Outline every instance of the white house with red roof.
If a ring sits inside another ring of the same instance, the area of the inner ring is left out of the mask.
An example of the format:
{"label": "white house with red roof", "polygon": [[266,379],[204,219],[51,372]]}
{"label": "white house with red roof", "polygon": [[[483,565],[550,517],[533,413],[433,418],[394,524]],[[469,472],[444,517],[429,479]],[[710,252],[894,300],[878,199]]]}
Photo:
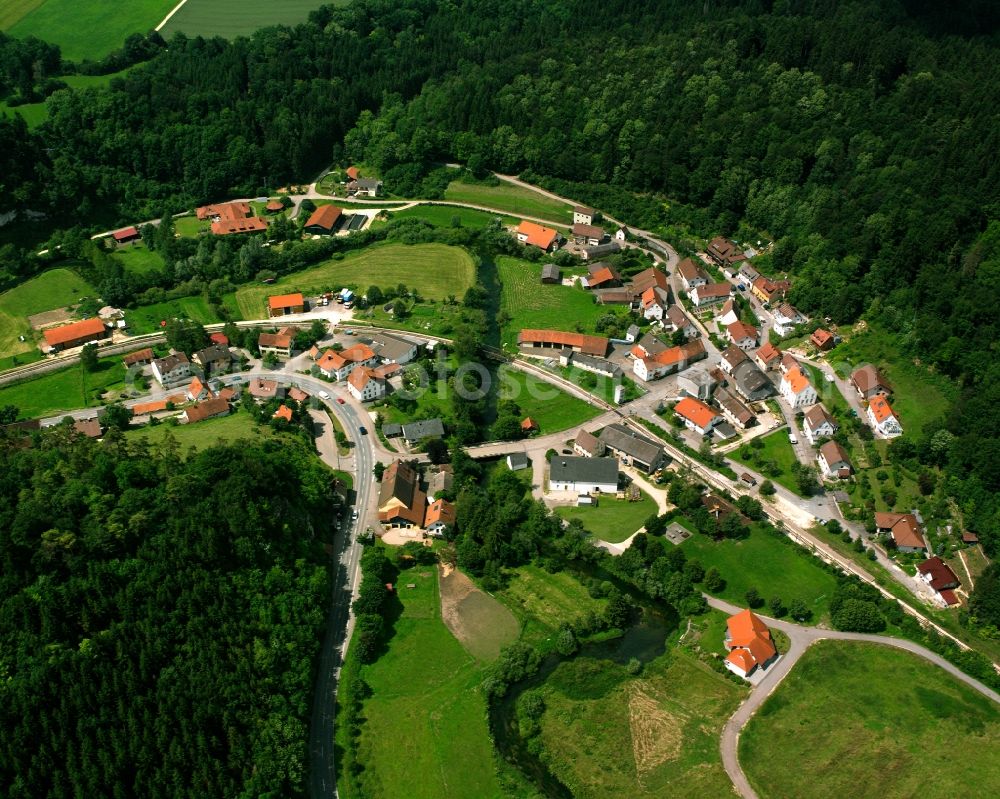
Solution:
{"label": "white house with red roof", "polygon": [[756,327],[738,320],[727,326],[726,335],[728,340],[736,346],[745,351],[756,349],[758,344],[759,332]]}
{"label": "white house with red roof", "polygon": [[783,399],[793,408],[802,408],[817,403],[817,392],[801,369],[797,367],[791,369],[782,376],[779,391]]}
{"label": "white house with red roof", "polygon": [[375,370],[367,366],[356,366],[351,372],[348,378],[348,390],[355,399],[361,402],[368,402],[384,396],[386,391],[386,381],[377,375]]}
{"label": "white house with red roof", "polygon": [[683,397],[674,407],[674,412],[684,423],[686,427],[703,436],[708,434],[718,424],[723,421],[723,417],[708,405],[692,397]]}
{"label": "white house with red roof", "polygon": [[760,618],[748,608],[727,619],[727,630],[724,645],[728,652],[725,663],[727,669],[745,679],[758,670],[766,670],[777,658],[778,654],[768,628]]}
{"label": "white house with red roof", "polygon": [[934,600],[946,607],[958,605],[959,601],[954,591],[961,586],[960,580],[954,572],[940,557],[934,556],[917,566],[918,577],[932,589]]}
{"label": "white house with red roof", "polygon": [[877,394],[870,398],[866,414],[868,421],[876,435],[886,438],[894,438],[902,435],[903,430],[900,422],[885,395]]}

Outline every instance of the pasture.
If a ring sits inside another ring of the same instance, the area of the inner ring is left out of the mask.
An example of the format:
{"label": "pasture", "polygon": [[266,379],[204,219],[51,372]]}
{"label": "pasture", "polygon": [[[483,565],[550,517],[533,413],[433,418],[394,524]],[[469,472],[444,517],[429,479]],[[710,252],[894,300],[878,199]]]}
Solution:
{"label": "pasture", "polygon": [[199,295],[143,306],[130,310],[126,310],[126,320],[132,335],[157,331],[164,327],[161,323],[172,318],[188,318],[202,324],[218,323],[222,321],[214,312],[206,299]]}
{"label": "pasture", "polygon": [[126,271],[141,274],[163,268],[164,264],[163,258],[159,254],[148,249],[144,244],[139,242],[116,249],[112,257],[121,263]]}
{"label": "pasture", "polygon": [[515,401],[520,409],[521,418],[530,417],[537,423],[543,435],[575,427],[600,414],[600,409],[576,397],[570,395],[549,383],[538,378],[504,365],[500,369],[500,399]]}
{"label": "pasture", "polygon": [[21,37],[32,36],[59,45],[64,59],[72,61],[98,60],[122,46],[129,35],[135,33],[144,34],[155,27],[174,6],[178,0],[130,0],[124,3],[113,0],[6,0],[0,11],[0,28],[11,35]]}
{"label": "pasture", "polygon": [[362,706],[363,721],[357,747],[357,760],[366,765],[360,777],[368,795],[417,799],[435,799],[446,796],[456,799],[498,799],[504,795],[497,778],[494,755],[485,717],[485,702],[478,689],[483,674],[479,661],[466,652],[442,621],[438,590],[438,574],[435,566],[417,567],[401,572],[396,589],[402,610],[386,652],[373,664],[362,667],[361,676],[372,691]]}
{"label": "pasture", "polygon": [[[37,351],[32,330],[28,320],[31,315],[75,304],[85,297],[93,297],[97,292],[80,275],[68,268],[57,268],[48,270],[0,295],[0,356],[8,356]],[[24,343],[18,339],[22,334],[25,338]]]}
{"label": "pasture", "polygon": [[658,513],[656,502],[646,492],[641,492],[641,499],[636,502],[601,495],[597,506],[568,506],[556,508],[558,515],[568,520],[579,519],[587,530],[600,540],[616,543],[624,541],[641,528],[647,518]]}
{"label": "pasture", "polygon": [[152,445],[159,445],[169,436],[175,440],[183,452],[190,448],[200,450],[221,442],[231,442],[242,439],[256,439],[274,436],[273,430],[269,426],[256,424],[249,414],[242,412],[236,412],[228,416],[209,419],[192,424],[175,425],[161,424],[153,426],[146,425],[126,431],[126,438],[131,441],[143,440]]}
{"label": "pasture", "polygon": [[228,39],[249,35],[260,28],[278,25],[292,26],[306,21],[310,12],[323,5],[346,5],[347,0],[226,0],[190,0],[171,18],[160,32],[167,39],[177,32],[182,32],[191,37],[200,36],[209,38],[217,36]]}
{"label": "pasture", "polygon": [[500,181],[475,182],[464,178],[451,182],[445,192],[444,199],[451,201],[483,206],[508,213],[515,217],[528,216],[535,217],[563,225],[572,225],[572,206],[550,198],[536,191]]}
{"label": "pasture", "polygon": [[596,799],[610,796],[633,797],[720,797],[732,794],[732,786],[721,764],[718,741],[724,721],[736,708],[745,691],[683,651],[674,650],[646,664],[640,677],[630,677],[621,664],[581,657],[561,663],[541,688],[546,708],[540,720],[543,760],[577,799]]}
{"label": "pasture", "polygon": [[125,372],[119,357],[101,359],[98,370],[92,373],[85,372],[79,364],[48,373],[36,378],[0,387],[0,406],[11,404],[18,407],[22,416],[30,418],[52,416],[62,412],[101,404],[101,395],[109,391],[116,391],[124,388]]}
{"label": "pasture", "polygon": [[867,643],[822,641],[811,647],[751,720],[740,736],[740,761],[761,799],[793,796],[805,799],[846,795],[860,799],[899,799],[918,796],[928,799],[948,799],[959,796],[995,796],[1000,794],[1000,707],[934,665],[910,653]]}
{"label": "pasture", "polygon": [[502,340],[505,346],[516,347],[517,333],[524,328],[552,328],[595,334],[594,326],[598,318],[614,309],[595,304],[592,294],[576,285],[570,286],[540,284],[542,265],[506,256],[499,256],[496,261],[501,288],[501,311],[510,318],[502,330]]}
{"label": "pasture", "polygon": [[246,319],[264,318],[267,296],[297,291],[313,294],[346,286],[354,286],[362,293],[372,285],[395,288],[400,283],[418,291],[425,298],[440,300],[452,295],[460,299],[475,280],[475,266],[469,253],[463,249],[441,244],[387,244],[350,252],[339,260],[332,259],[310,268],[283,277],[271,286],[257,285],[241,287],[235,296],[242,316]]}
{"label": "pasture", "polygon": [[392,212],[390,219],[416,218],[425,220],[436,226],[443,227],[483,227],[496,218],[500,218],[504,225],[516,224],[517,220],[512,217],[471,209],[442,205],[421,205]]}

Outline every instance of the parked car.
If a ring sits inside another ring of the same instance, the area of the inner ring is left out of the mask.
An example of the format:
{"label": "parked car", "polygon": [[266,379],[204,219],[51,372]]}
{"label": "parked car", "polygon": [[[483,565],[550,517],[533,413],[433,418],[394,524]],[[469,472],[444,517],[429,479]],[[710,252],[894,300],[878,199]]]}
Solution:
{"label": "parked car", "polygon": [[345,400],[341,397],[338,397],[336,401],[337,401],[337,403],[342,405],[345,404]]}
{"label": "parked car", "polygon": [[789,435],[788,433],[790,443],[794,444],[798,444],[798,440],[796,436],[793,432],[789,431]]}
{"label": "parked car", "polygon": [[745,472],[740,475],[740,480],[744,483],[750,486],[755,486],[757,481],[751,474]]}
{"label": "parked car", "polygon": [[325,391],[324,391],[317,392],[321,398],[325,400],[329,400],[331,398],[329,394]]}
{"label": "parked car", "polygon": [[367,429],[364,425],[359,427],[359,432],[363,435],[367,435]]}

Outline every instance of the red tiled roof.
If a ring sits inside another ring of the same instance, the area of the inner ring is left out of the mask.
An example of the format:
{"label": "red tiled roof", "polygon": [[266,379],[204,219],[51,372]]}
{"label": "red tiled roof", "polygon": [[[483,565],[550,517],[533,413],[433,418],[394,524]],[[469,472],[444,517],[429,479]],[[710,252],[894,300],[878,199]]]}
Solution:
{"label": "red tiled roof", "polygon": [[265,205],[265,210],[272,212],[277,212],[282,211],[284,207],[283,203],[279,200],[271,200]]}
{"label": "red tiled roof", "polygon": [[317,207],[306,222],[305,227],[318,226],[331,231],[342,214],[342,208],[327,204]]}
{"label": "red tiled roof", "polygon": [[919,548],[924,548],[925,546],[920,526],[913,514],[905,514],[884,512],[875,512],[875,522],[878,530],[889,530],[897,546],[903,546]]}
{"label": "red tiled roof", "polygon": [[756,355],[759,359],[766,363],[769,363],[776,359],[780,359],[782,355],[782,351],[770,342],[767,342],[757,350]]}
{"label": "red tiled roof", "polygon": [[518,343],[523,345],[542,344],[577,348],[583,353],[602,357],[607,353],[609,342],[607,338],[553,330],[525,329],[518,334]]}
{"label": "red tiled roof", "polygon": [[209,338],[212,343],[217,344],[224,346],[229,346],[229,341],[228,337],[224,334],[220,332],[215,332],[210,334]]}
{"label": "red tiled roof", "polygon": [[949,589],[945,589],[938,592],[944,602],[949,606],[951,606],[959,604],[959,600],[953,590]]}
{"label": "red tiled roof", "polygon": [[228,412],[229,408],[228,401],[221,398],[212,398],[196,404],[187,409],[185,414],[189,423],[194,422],[201,421],[214,416],[223,414]]}
{"label": "red tiled roof", "polygon": [[258,340],[258,347],[271,347],[283,349],[287,349],[291,347],[294,340],[294,335],[280,330],[278,333],[260,333]]}
{"label": "red tiled roof", "polygon": [[211,231],[214,235],[223,236],[242,233],[261,232],[267,230],[267,222],[259,217],[252,217],[248,218],[236,219],[231,220],[223,219],[212,223],[211,227]]}
{"label": "red tiled roof", "polygon": [[455,506],[443,499],[439,499],[428,506],[425,519],[424,526],[429,527],[434,523],[439,522],[445,525],[451,525],[455,523]]}
{"label": "red tiled roof", "polygon": [[159,400],[135,404],[132,408],[132,416],[138,416],[150,413],[166,410],[167,402],[166,400]]}
{"label": "red tiled roof", "polygon": [[549,249],[555,241],[558,235],[557,231],[529,221],[522,221],[518,227],[517,232],[522,235],[526,236],[526,243],[536,246],[542,249]]}
{"label": "red tiled roof", "polygon": [[737,666],[747,675],[756,665],[756,661],[749,651],[745,649],[734,649],[727,655],[726,659]]}
{"label": "red tiled roof", "polygon": [[288,392],[289,398],[297,402],[301,402],[307,399],[309,395],[304,391],[297,387],[291,387]]}
{"label": "red tiled roof", "polygon": [[95,317],[44,331],[43,335],[48,345],[57,346],[87,337],[103,334],[107,331],[104,324],[100,319]]}
{"label": "red tiled roof", "polygon": [[610,268],[605,266],[590,275],[587,279],[587,284],[591,287],[596,287],[608,282],[612,282],[619,279]]}
{"label": "red tiled roof", "polygon": [[718,414],[711,408],[704,403],[696,399],[689,397],[685,397],[678,402],[674,408],[674,412],[678,415],[694,424],[701,429],[705,429]]}
{"label": "red tiled roof", "polygon": [[302,293],[292,293],[292,294],[269,296],[268,300],[268,305],[271,310],[276,310],[293,307],[304,306],[304,299]]}
{"label": "red tiled roof", "polygon": [[293,414],[291,408],[283,404],[273,413],[273,418],[280,418],[285,420],[291,423]]}
{"label": "red tiled roof", "polygon": [[374,379],[373,370],[367,367],[357,366],[351,372],[348,379],[349,384],[361,392],[372,378]]}
{"label": "red tiled roof", "polygon": [[917,566],[919,573],[923,575],[929,575],[931,578],[929,585],[933,588],[938,591],[957,587],[960,583],[959,579],[952,569],[938,556],[934,556],[927,560]]}
{"label": "red tiled roof", "polygon": [[833,333],[821,328],[816,329],[810,337],[811,341],[817,346],[822,347],[833,340]]}
{"label": "red tiled roof", "polygon": [[153,352],[151,348],[146,348],[124,355],[123,362],[126,366],[145,361],[151,361],[153,358]]}
{"label": "red tiled roof", "polygon": [[346,176],[351,180],[356,180],[360,177],[360,173],[359,169],[355,166],[351,166],[346,169]]}
{"label": "red tiled roof", "polygon": [[116,231],[112,234],[113,237],[116,241],[120,241],[126,239],[138,237],[139,233],[135,226],[131,226],[122,230]]}
{"label": "red tiled roof", "polygon": [[521,429],[525,431],[538,430],[538,424],[530,417],[526,417],[521,424]]}
{"label": "red tiled roof", "polygon": [[739,342],[745,338],[750,338],[756,341],[758,337],[758,330],[753,326],[741,321],[736,321],[727,326],[727,332],[731,340],[735,342]]}
{"label": "red tiled roof", "polygon": [[783,380],[789,384],[792,393],[797,395],[806,389],[811,385],[805,374],[797,366],[788,370],[783,379]]}
{"label": "red tiled roof", "polygon": [[231,221],[249,216],[252,210],[249,204],[245,202],[230,202],[214,205],[207,205],[196,209],[196,217],[200,220],[205,220],[217,216],[223,221]]}
{"label": "red tiled roof", "polygon": [[869,406],[877,423],[880,424],[890,417],[895,417],[896,415],[887,399],[881,395],[874,395],[869,402]]}
{"label": "red tiled roof", "polygon": [[769,636],[769,631],[765,623],[749,609],[745,609],[727,618],[727,625],[731,646],[745,646],[755,637],[762,634]]}

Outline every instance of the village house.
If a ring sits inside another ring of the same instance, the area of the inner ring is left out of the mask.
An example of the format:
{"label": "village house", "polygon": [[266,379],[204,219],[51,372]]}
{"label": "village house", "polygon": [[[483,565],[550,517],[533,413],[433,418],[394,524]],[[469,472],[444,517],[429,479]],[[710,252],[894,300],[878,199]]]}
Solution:
{"label": "village house", "polygon": [[715,380],[708,372],[701,368],[691,368],[678,375],[676,382],[679,393],[702,400],[709,399],[716,384]]}
{"label": "village house", "polygon": [[689,292],[696,287],[706,285],[709,281],[709,276],[702,267],[690,258],[685,258],[679,262],[676,268],[676,273],[679,278],[684,289]]}
{"label": "village house", "polygon": [[571,230],[574,243],[579,244],[594,246],[601,244],[606,239],[607,235],[606,231],[602,228],[591,224],[579,223],[574,223]]}
{"label": "village house", "polygon": [[732,369],[730,382],[744,399],[751,402],[759,401],[768,397],[774,392],[774,386],[764,373],[751,358],[747,357]]}
{"label": "village house", "polygon": [[76,432],[80,433],[89,438],[98,439],[102,437],[103,432],[100,420],[97,416],[86,419],[79,419],[74,421],[73,427]]}
{"label": "village house", "polygon": [[737,321],[727,326],[726,333],[726,337],[732,344],[745,351],[757,348],[759,335],[757,328],[741,321]]}
{"label": "village house", "polygon": [[516,236],[518,241],[527,246],[534,246],[545,252],[550,252],[558,247],[561,237],[556,230],[528,221],[522,221],[516,229]]}
{"label": "village house", "polygon": [[839,430],[839,426],[822,404],[816,404],[805,412],[803,420],[803,430],[806,437],[811,444],[815,446],[821,438],[830,438]]}
{"label": "village house", "polygon": [[328,235],[333,233],[340,223],[343,213],[341,208],[328,204],[319,206],[310,216],[306,222],[303,229],[307,233],[321,235]]}
{"label": "village house", "polygon": [[822,328],[818,328],[810,335],[810,342],[820,351],[826,351],[832,348],[836,344],[834,335],[830,332]]}
{"label": "village house", "polygon": [[228,402],[224,399],[218,398],[211,398],[193,405],[185,410],[182,415],[182,421],[185,423],[193,423],[216,417],[228,415],[230,410]]}
{"label": "village house", "polygon": [[593,336],[554,330],[524,329],[518,333],[518,345],[530,352],[534,350],[561,349],[568,347],[574,351],[582,354],[605,357],[608,351],[610,342],[606,337]]}
{"label": "village house", "polygon": [[600,433],[599,438],[606,448],[622,462],[648,474],[652,474],[667,461],[666,453],[660,445],[648,438],[633,431],[624,425],[618,423],[614,423],[605,427]]}
{"label": "village house", "polygon": [[604,455],[605,449],[603,442],[591,433],[581,429],[578,433],[574,441],[573,450],[579,455],[583,457],[599,457]]}
{"label": "village house", "polygon": [[618,460],[608,457],[590,457],[553,455],[549,461],[549,491],[568,491],[583,494],[601,493],[615,495],[618,489]]}
{"label": "village house", "polygon": [[680,329],[687,338],[696,338],[700,333],[678,304],[672,304],[667,309],[663,322],[664,328],[670,332],[676,332]]}
{"label": "village house", "polygon": [[559,267],[554,264],[545,264],[542,269],[540,281],[543,284],[557,285],[561,283],[561,272]]}
{"label": "village house", "polygon": [[790,371],[794,369],[800,369],[800,365],[796,358],[791,353],[783,352],[781,358],[778,369],[781,375],[785,375]]}
{"label": "village house", "polygon": [[123,357],[123,363],[126,369],[135,366],[143,366],[151,363],[154,357],[153,349],[149,348],[145,348],[128,354]]}
{"label": "village house", "polygon": [[601,289],[621,286],[622,282],[619,272],[612,266],[605,262],[600,262],[592,264],[588,268],[588,276],[581,281],[584,288],[593,289]]}
{"label": "village house", "polygon": [[699,308],[708,306],[724,301],[730,297],[733,290],[732,284],[727,283],[713,283],[697,286],[692,289],[689,294],[690,299],[693,305]]}
{"label": "village house", "polygon": [[792,284],[787,280],[773,280],[763,276],[759,276],[751,285],[751,293],[762,302],[770,304],[776,299],[783,297]]}
{"label": "village house", "polygon": [[861,399],[870,400],[876,395],[888,396],[893,393],[892,386],[881,372],[874,366],[869,364],[852,371],[850,381]]}
{"label": "village house", "polygon": [[233,359],[230,350],[225,346],[215,344],[196,352],[192,356],[192,361],[202,368],[206,378],[227,372],[231,367]]}
{"label": "village house", "polygon": [[839,442],[830,440],[820,446],[817,458],[821,475],[826,478],[838,478],[843,479],[849,477],[852,471],[849,455]]}
{"label": "village house", "polygon": [[782,357],[782,351],[769,342],[765,342],[757,351],[754,356],[754,360],[763,371],[771,371],[778,368]]}
{"label": "village house", "polygon": [[662,322],[670,306],[670,294],[668,290],[657,287],[649,287],[642,295],[640,299],[642,316],[646,319],[653,321]]}
{"label": "village house", "polygon": [[889,512],[875,512],[875,519],[876,531],[880,534],[889,534],[900,552],[920,552],[926,549],[922,527],[913,513],[906,514]]}
{"label": "village house", "polygon": [[716,322],[722,326],[727,326],[739,321],[739,316],[738,309],[735,298],[730,297],[724,303],[717,313],[716,318]]}
{"label": "village house", "polygon": [[305,309],[305,302],[302,293],[291,293],[291,294],[271,296],[268,299],[268,315],[271,317],[277,317],[289,314],[302,313]]}
{"label": "village house", "polygon": [[284,387],[279,384],[276,380],[270,380],[259,377],[252,379],[248,385],[249,395],[260,403],[265,403],[272,399],[282,399],[284,396]]}
{"label": "village house", "polygon": [[188,357],[183,353],[176,353],[162,358],[153,360],[151,368],[153,376],[161,386],[165,388],[187,380],[191,374],[191,366]]}
{"label": "village house", "polygon": [[211,234],[218,236],[225,236],[264,232],[268,226],[267,220],[254,216],[246,219],[222,220],[211,223]]}
{"label": "village house", "polygon": [[959,600],[955,593],[955,589],[959,588],[961,584],[959,579],[953,570],[938,556],[934,556],[917,566],[918,577],[932,589],[934,599],[944,607],[950,607],[960,604]]}
{"label": "village house", "polygon": [[296,332],[294,328],[288,327],[283,327],[275,333],[265,332],[258,335],[258,348],[262,356],[269,354],[286,359],[291,357]]}
{"label": "village house", "polygon": [[787,303],[780,303],[772,313],[773,319],[773,323],[772,328],[777,335],[783,337],[788,335],[793,332],[795,327],[809,320],[791,305]]}
{"label": "village house", "polygon": [[715,399],[722,410],[724,415],[728,420],[741,429],[745,429],[756,424],[757,418],[753,410],[736,395],[723,386],[719,386],[715,391]]}
{"label": "village house", "polygon": [[664,348],[651,357],[636,357],[633,361],[633,371],[640,379],[648,381],[657,379],[671,373],[682,370],[691,364],[707,357],[707,351],[701,339],[695,339],[682,345]]}
{"label": "village house", "polygon": [[369,402],[384,396],[386,391],[386,381],[377,375],[372,368],[364,366],[356,366],[350,373],[348,380],[348,391],[355,399],[361,402]]}
{"label": "village house", "polygon": [[272,415],[272,419],[281,419],[288,423],[291,423],[293,419],[293,414],[292,409],[288,406],[282,403]]}
{"label": "village house", "polygon": [[619,242],[623,243],[627,240],[629,233],[627,227],[623,226],[617,229],[614,235],[615,240]]}
{"label": "village house", "polygon": [[101,319],[96,317],[44,330],[43,335],[48,351],[55,352],[80,346],[106,338],[111,334]]}
{"label": "village house", "polygon": [[212,204],[200,207],[196,209],[196,218],[201,221],[211,220],[218,221],[225,219],[229,220],[240,219],[244,219],[251,216],[252,212],[251,206],[246,202],[239,201],[219,204]]}
{"label": "village house", "polygon": [[441,418],[432,418],[434,419],[423,420],[412,422],[402,425],[401,433],[404,439],[409,446],[413,446],[419,444],[428,439],[435,438],[442,438],[445,434],[445,429]]}
{"label": "village house", "polygon": [[759,278],[760,274],[753,266],[749,260],[741,262],[736,276],[739,283],[746,288],[752,286],[753,282]]}
{"label": "village house", "polygon": [[140,233],[136,227],[132,226],[112,232],[112,237],[116,244],[117,245],[122,245],[137,241],[141,238]]}
{"label": "village house", "polygon": [[720,365],[723,372],[727,374],[731,375],[740,364],[744,363],[750,359],[745,351],[732,344],[724,350],[720,355]]}
{"label": "village house", "polygon": [[347,183],[346,190],[348,196],[375,198],[381,193],[384,183],[380,180],[369,178],[358,178]]}
{"label": "village house", "polygon": [[817,402],[817,393],[807,377],[798,367],[790,370],[782,376],[779,388],[780,395],[793,409],[804,408]]}
{"label": "village house", "polygon": [[571,348],[564,348],[560,354],[560,365],[564,367],[573,367],[614,380],[620,380],[622,376],[622,371],[620,367],[607,359],[575,353]]}
{"label": "village house", "polygon": [[583,206],[575,206],[573,210],[573,223],[576,224],[592,225],[594,220],[595,212],[593,209]]}
{"label": "village house", "polygon": [[629,287],[637,301],[649,288],[654,288],[661,289],[669,293],[670,289],[669,278],[662,270],[656,267],[650,267],[638,273],[632,277],[629,283]]}
{"label": "village house", "polygon": [[727,630],[724,644],[728,654],[725,660],[726,667],[732,672],[745,679],[758,669],[765,670],[777,659],[777,651],[768,629],[762,620],[748,609],[727,618]]}
{"label": "village house", "polygon": [[185,393],[185,397],[189,401],[195,402],[214,397],[213,393],[209,387],[199,376],[195,375],[192,379]]}
{"label": "village house", "polygon": [[378,359],[372,348],[365,344],[359,343],[338,352],[331,349],[325,351],[321,357],[316,361],[316,366],[322,375],[328,379],[336,381],[346,380],[356,367],[373,367],[377,365]]}
{"label": "village house", "polygon": [[718,266],[723,267],[732,265],[746,260],[746,257],[741,249],[732,242],[722,237],[717,237],[711,241],[706,249],[706,253]]}
{"label": "village house", "polygon": [[683,397],[674,407],[674,412],[684,423],[687,428],[702,436],[708,435],[716,425],[722,421],[722,417],[713,409],[699,400],[689,397]]}
{"label": "village house", "polygon": [[429,535],[442,536],[454,525],[456,516],[455,505],[443,499],[437,499],[430,504],[427,509],[424,522],[424,528]]}
{"label": "village house", "polygon": [[901,424],[885,395],[877,394],[870,399],[866,413],[867,419],[876,434],[889,439],[902,435],[903,431]]}
{"label": "village house", "polygon": [[426,517],[426,494],[420,486],[419,474],[412,466],[397,459],[383,472],[378,501],[378,517],[381,523],[388,527],[406,528],[422,526]]}

